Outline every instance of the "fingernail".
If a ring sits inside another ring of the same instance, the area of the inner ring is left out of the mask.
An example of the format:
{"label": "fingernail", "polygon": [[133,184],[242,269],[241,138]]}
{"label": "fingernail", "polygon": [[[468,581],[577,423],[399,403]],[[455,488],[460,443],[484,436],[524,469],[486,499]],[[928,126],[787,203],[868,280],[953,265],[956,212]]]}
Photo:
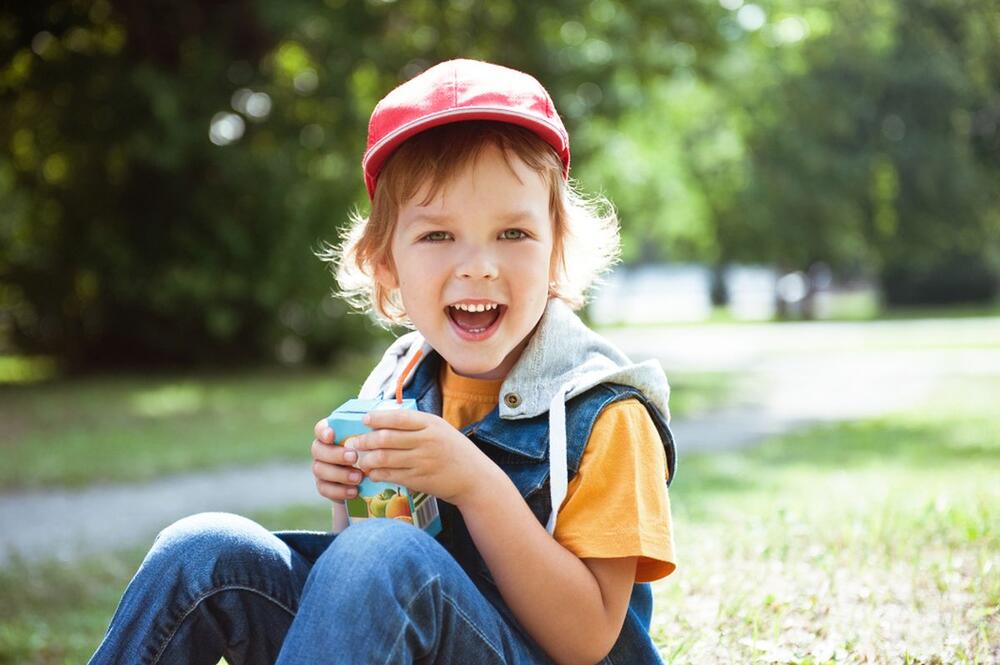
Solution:
{"label": "fingernail", "polygon": [[345,451],[344,457],[347,462],[353,462],[357,461],[358,455],[356,451],[352,450],[347,450],[349,451]]}
{"label": "fingernail", "polygon": [[355,496],[357,494],[357,490],[352,488],[347,490],[347,495],[351,497]]}
{"label": "fingernail", "polygon": [[350,475],[350,480],[353,482],[359,482],[361,479],[361,474],[358,472],[352,472]]}
{"label": "fingernail", "polygon": [[344,444],[346,448],[351,449],[356,449],[358,441],[357,443],[356,437],[352,437]]}
{"label": "fingernail", "polygon": [[333,431],[331,428],[327,427],[323,432],[323,436],[324,440],[332,440],[333,438]]}

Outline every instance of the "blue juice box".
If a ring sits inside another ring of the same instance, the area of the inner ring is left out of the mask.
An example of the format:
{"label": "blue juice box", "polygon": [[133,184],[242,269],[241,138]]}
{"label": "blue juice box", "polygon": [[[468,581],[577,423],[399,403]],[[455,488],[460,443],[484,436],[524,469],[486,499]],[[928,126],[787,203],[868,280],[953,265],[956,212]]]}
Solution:
{"label": "blue juice box", "polygon": [[[436,497],[420,492],[411,492],[408,488],[392,483],[371,481],[366,475],[358,487],[358,495],[345,501],[349,525],[368,519],[383,518],[397,519],[417,526],[433,537],[441,531],[441,521]],[[372,430],[361,422],[365,414],[371,410],[402,409],[417,410],[416,401],[412,399],[404,399],[400,404],[394,399],[383,400],[375,399],[352,399],[335,409],[326,420],[334,432],[336,445],[344,445],[352,437]],[[359,456],[363,457],[368,451],[359,451]]]}

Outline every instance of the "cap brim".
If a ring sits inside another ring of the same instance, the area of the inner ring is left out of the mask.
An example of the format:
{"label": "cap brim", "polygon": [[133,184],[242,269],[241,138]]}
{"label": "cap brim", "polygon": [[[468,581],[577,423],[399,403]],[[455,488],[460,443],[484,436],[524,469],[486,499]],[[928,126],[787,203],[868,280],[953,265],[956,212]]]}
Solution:
{"label": "cap brim", "polygon": [[370,199],[374,199],[374,193],[378,175],[389,156],[406,140],[419,133],[433,127],[456,122],[476,120],[494,120],[522,126],[534,132],[555,149],[563,164],[563,177],[568,177],[569,161],[569,153],[568,138],[561,128],[547,122],[537,116],[514,111],[483,107],[462,107],[448,110],[422,117],[418,120],[402,126],[384,137],[366,151],[362,163],[366,186]]}

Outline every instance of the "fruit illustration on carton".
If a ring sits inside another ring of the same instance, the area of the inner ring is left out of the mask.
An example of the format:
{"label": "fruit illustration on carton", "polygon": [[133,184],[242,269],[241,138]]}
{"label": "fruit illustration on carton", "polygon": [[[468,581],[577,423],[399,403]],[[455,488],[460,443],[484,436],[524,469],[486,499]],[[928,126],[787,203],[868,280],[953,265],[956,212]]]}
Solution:
{"label": "fruit illustration on carton", "polygon": [[[389,518],[407,522],[425,530],[432,537],[441,531],[441,521],[435,497],[419,492],[412,492],[407,488],[396,484],[372,481],[366,476],[358,487],[358,497],[346,501],[348,520],[350,524],[373,518]],[[362,423],[362,418],[368,411],[387,409],[417,409],[415,399],[368,400],[352,399],[334,410],[327,420],[336,437],[335,445],[344,445],[349,438],[372,430]],[[359,451],[359,458],[364,456],[365,451]]]}

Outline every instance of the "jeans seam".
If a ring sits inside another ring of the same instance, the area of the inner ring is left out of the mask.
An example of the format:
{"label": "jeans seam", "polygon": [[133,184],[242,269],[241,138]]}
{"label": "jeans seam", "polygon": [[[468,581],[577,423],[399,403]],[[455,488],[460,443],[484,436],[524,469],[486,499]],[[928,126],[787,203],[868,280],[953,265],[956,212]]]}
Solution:
{"label": "jeans seam", "polygon": [[[502,663],[504,660],[503,656],[484,634],[480,631],[466,614],[461,609],[451,596],[442,590],[442,595],[445,600],[467,624],[486,644],[493,652]],[[418,589],[407,603],[404,610],[408,617],[411,606],[430,584],[440,579],[440,574],[431,579]],[[387,665],[390,661],[392,656],[396,651],[397,646],[403,635],[404,631],[400,631],[399,635],[391,648],[383,665]]]}
{"label": "jeans seam", "polygon": [[467,624],[482,640],[493,652],[500,662],[505,662],[505,659],[500,651],[488,638],[483,632],[478,629],[470,617],[463,612],[456,601],[443,590],[442,595],[445,599]]}
{"label": "jeans seam", "polygon": [[[444,599],[452,608],[472,630],[479,637],[501,662],[504,662],[504,657],[496,647],[477,626],[446,591],[442,591],[441,595]],[[434,582],[442,578],[438,575],[428,580],[425,584],[415,591],[413,595],[406,604],[406,615],[409,619],[410,609],[416,601],[419,596]],[[382,665],[387,665],[396,651],[400,641],[403,637],[403,631],[399,631],[399,634],[385,658]]]}
{"label": "jeans seam", "polygon": [[[408,621],[410,607],[424,590],[434,582],[440,579],[440,575],[438,575],[429,580],[417,590],[406,604],[404,610]],[[389,663],[393,653],[395,652],[396,647],[405,632],[401,630],[393,644],[392,648],[387,653],[386,660],[383,661],[383,665],[387,665]]]}
{"label": "jeans seam", "polygon": [[235,590],[242,590],[251,592],[268,600],[287,612],[294,618],[295,614],[290,608],[276,599],[265,593],[253,588],[241,585],[228,585],[212,589],[201,594],[187,610],[183,614],[154,656],[151,665],[156,665],[159,661],[167,647],[181,626],[188,617],[198,606],[198,605],[211,596],[224,591]]}

